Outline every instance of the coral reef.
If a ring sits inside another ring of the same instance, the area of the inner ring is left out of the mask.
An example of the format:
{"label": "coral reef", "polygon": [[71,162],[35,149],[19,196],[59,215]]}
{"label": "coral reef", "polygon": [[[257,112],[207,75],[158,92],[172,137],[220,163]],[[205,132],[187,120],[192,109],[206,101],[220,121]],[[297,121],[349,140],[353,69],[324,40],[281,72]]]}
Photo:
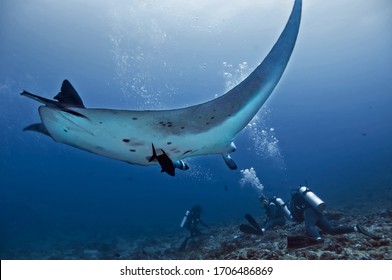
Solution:
{"label": "coral reef", "polygon": [[[391,211],[387,210],[374,213],[367,216],[356,217],[344,215],[338,211],[330,211],[328,215],[332,222],[338,224],[347,224],[349,220],[351,224],[361,223],[374,233],[382,237],[381,239],[375,240],[356,232],[354,233],[335,236],[324,234],[324,243],[297,249],[288,249],[286,238],[290,235],[305,235],[303,224],[288,224],[284,228],[271,230],[263,236],[249,235],[239,232],[238,225],[240,222],[227,226],[216,228],[207,232],[203,235],[191,241],[186,250],[182,251],[175,248],[180,243],[175,240],[166,240],[166,242],[171,243],[170,250],[158,251],[160,250],[153,250],[155,254],[149,256],[154,259],[219,259],[244,260],[248,259],[289,260],[297,259],[310,260],[362,259],[376,260],[381,259],[392,259],[391,233],[392,225],[392,220]],[[131,253],[128,257],[133,258],[137,256]]]}
{"label": "coral reef", "polygon": [[378,210],[364,216],[362,215],[343,213],[337,210],[328,210],[328,217],[334,224],[349,224],[354,225],[358,223],[366,227],[373,233],[383,238],[375,240],[357,232],[343,235],[331,235],[323,234],[324,243],[297,249],[287,249],[287,235],[305,235],[304,224],[287,223],[284,227],[267,231],[264,236],[251,235],[240,232],[238,226],[245,221],[237,221],[224,225],[216,225],[210,229],[205,229],[202,235],[189,240],[185,249],[180,249],[180,245],[189,234],[184,230],[180,229],[176,232],[136,239],[118,238],[106,239],[101,241],[95,240],[90,243],[72,242],[63,244],[57,247],[53,245],[38,251],[22,249],[7,255],[6,259],[108,259],[112,260],[121,259],[171,259],[179,259],[206,260],[210,259],[227,260],[254,260],[258,259],[277,260],[331,260],[350,259],[375,260],[392,259],[391,233],[392,227],[392,210]]}

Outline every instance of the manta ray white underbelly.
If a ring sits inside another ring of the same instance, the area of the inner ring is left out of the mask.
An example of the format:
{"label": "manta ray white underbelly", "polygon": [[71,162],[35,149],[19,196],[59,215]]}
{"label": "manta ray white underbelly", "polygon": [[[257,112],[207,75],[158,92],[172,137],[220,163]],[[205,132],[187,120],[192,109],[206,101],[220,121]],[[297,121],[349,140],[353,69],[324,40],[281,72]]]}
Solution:
{"label": "manta ray white underbelly", "polygon": [[188,157],[211,154],[221,154],[230,168],[235,169],[236,165],[228,155],[236,149],[233,143],[234,138],[249,122],[255,115],[270,95],[282,76],[293,50],[297,37],[300,23],[302,0],[296,0],[288,22],[276,43],[263,61],[245,80],[223,95],[208,102],[190,107],[171,110],[149,110],[141,111],[86,108],[78,94],[68,81],[64,81],[60,93],[51,100],[23,91],[21,94],[46,104],[38,108],[42,123],[29,126],[25,130],[36,130],[48,135],[58,142],[64,143],[93,153],[134,164],[147,166],[160,164],[157,160],[150,161],[152,154],[151,144],[157,149],[165,152],[171,161],[176,162]]}

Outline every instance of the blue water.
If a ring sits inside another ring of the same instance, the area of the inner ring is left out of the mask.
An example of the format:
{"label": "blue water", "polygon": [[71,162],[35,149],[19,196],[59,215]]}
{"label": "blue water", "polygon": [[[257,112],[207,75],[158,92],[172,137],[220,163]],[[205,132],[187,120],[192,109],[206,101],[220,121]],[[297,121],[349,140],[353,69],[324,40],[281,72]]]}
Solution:
{"label": "blue water", "polygon": [[[101,157],[58,143],[38,133],[21,131],[28,125],[39,121],[36,102],[19,95],[22,89],[50,98],[57,94],[63,79],[69,79],[79,93],[87,107],[127,109],[168,109],[197,104],[222,94],[252,71],[269,51],[282,30],[290,12],[293,1],[276,0],[244,1],[198,1],[193,4],[182,1],[116,1],[112,4],[105,1],[17,1],[5,0],[0,3],[0,258],[36,258],[43,251],[123,238],[130,240],[147,235],[182,232],[179,226],[185,210],[197,203],[202,205],[204,221],[213,226],[240,220],[246,211],[262,215],[257,199],[261,188],[265,194],[289,199],[289,189],[306,182],[332,206],[342,207],[353,197],[366,197],[381,208],[392,207],[367,194],[389,192],[392,184],[392,33],[392,4],[387,0],[365,1],[304,1],[302,22],[297,43],[287,69],[275,91],[254,120],[235,140],[237,151],[232,155],[239,168],[236,172],[229,170],[219,155],[189,159],[190,171],[178,172],[174,178],[160,172],[160,167],[139,167]],[[253,176],[245,176],[250,168],[254,170]]]}

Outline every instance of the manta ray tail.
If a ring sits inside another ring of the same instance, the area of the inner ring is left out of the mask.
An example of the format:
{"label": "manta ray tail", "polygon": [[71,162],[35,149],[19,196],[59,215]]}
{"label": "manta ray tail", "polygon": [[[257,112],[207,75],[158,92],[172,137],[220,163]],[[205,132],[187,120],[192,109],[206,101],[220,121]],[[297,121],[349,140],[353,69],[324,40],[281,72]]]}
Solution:
{"label": "manta ray tail", "polygon": [[66,107],[70,107],[85,108],[85,107],[80,97],[74,88],[68,80],[64,80],[62,84],[60,92],[54,97],[57,101],[45,98],[31,93],[26,91],[22,91],[21,95],[28,97],[35,100],[48,106],[55,107],[62,109]]}
{"label": "manta ray tail", "polygon": [[[69,108],[69,107],[84,108],[85,107],[80,97],[75,90],[68,80],[64,80],[61,87],[61,91],[54,97],[57,101],[45,98],[26,91],[21,91],[21,95],[28,97],[37,101],[44,104],[49,107],[53,107],[78,117],[82,117],[88,119],[87,117]],[[33,128],[29,130],[34,130]]]}
{"label": "manta ray tail", "polygon": [[28,97],[46,105],[46,106],[53,107],[61,107],[60,103],[56,101],[45,98],[31,93],[26,91],[24,91],[20,93],[22,95]]}

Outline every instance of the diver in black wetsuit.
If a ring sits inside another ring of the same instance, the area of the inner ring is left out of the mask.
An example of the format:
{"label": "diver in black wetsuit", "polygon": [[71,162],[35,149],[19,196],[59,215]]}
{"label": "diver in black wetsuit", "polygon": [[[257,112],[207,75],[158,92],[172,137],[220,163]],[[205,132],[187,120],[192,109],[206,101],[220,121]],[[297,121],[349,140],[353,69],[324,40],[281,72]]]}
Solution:
{"label": "diver in black wetsuit", "polygon": [[323,242],[323,240],[318,229],[320,229],[325,232],[332,235],[342,234],[355,232],[359,232],[367,236],[376,239],[381,238],[369,232],[362,226],[358,224],[354,226],[335,226],[330,223],[323,212],[325,205],[317,196],[306,187],[302,186],[297,191],[293,193],[290,203],[290,210],[293,217],[293,220],[299,223],[305,222],[306,232],[311,238],[317,242]]}
{"label": "diver in black wetsuit", "polygon": [[288,208],[281,198],[275,197],[269,199],[263,195],[258,198],[264,209],[266,217],[261,226],[255,220],[249,213],[244,216],[247,221],[248,221],[250,225],[244,224],[240,224],[239,230],[247,234],[264,235],[265,231],[270,229],[276,226],[280,226],[281,227],[285,225],[287,219],[292,220],[291,214]]}
{"label": "diver in black wetsuit", "polygon": [[276,226],[284,226],[286,222],[286,218],[284,213],[282,207],[279,206],[275,200],[275,198],[269,199],[265,196],[261,196],[260,195],[259,200],[265,210],[266,218],[263,223],[262,228],[262,232],[265,233],[265,231],[270,229]]}
{"label": "diver in black wetsuit", "polygon": [[204,227],[209,228],[209,226],[204,223],[201,219],[201,217],[202,209],[200,205],[196,205],[187,211],[181,224],[181,227],[183,227],[190,231],[190,236],[185,239],[182,243],[180,247],[181,250],[185,249],[186,246],[189,240],[189,239],[193,238],[202,234],[202,233],[198,227],[199,224],[203,225]]}
{"label": "diver in black wetsuit", "polygon": [[208,227],[201,219],[201,217],[202,209],[200,205],[195,205],[190,209],[185,222],[184,227],[190,231],[190,236],[192,237],[197,236],[201,234],[201,232],[198,227],[199,224],[203,225],[203,226],[208,228]]}

